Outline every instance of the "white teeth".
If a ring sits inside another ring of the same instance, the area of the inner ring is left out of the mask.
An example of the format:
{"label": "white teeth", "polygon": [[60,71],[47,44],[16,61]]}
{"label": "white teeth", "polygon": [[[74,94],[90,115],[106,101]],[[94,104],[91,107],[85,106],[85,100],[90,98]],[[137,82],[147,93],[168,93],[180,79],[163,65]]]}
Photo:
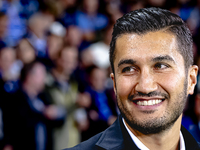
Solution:
{"label": "white teeth", "polygon": [[148,105],[148,102],[147,101],[143,101],[143,105]]}
{"label": "white teeth", "polygon": [[140,101],[138,101],[138,105],[142,105],[142,102]]}
{"label": "white teeth", "polygon": [[153,105],[157,103],[155,102],[157,101],[153,100]]}
{"label": "white teeth", "polygon": [[152,105],[154,103],[152,101],[148,101],[148,105]]}
{"label": "white teeth", "polygon": [[156,99],[158,100],[153,100],[143,101],[139,101],[138,100],[137,105],[145,106],[148,106],[158,104],[162,102],[162,100],[160,100]]}

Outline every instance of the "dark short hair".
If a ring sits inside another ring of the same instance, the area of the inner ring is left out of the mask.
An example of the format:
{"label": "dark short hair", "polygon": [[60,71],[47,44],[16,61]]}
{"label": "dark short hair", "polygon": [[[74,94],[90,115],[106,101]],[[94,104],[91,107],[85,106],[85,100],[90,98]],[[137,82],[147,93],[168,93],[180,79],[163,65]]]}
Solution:
{"label": "dark short hair", "polygon": [[149,32],[154,32],[165,29],[165,31],[167,31],[175,35],[177,40],[178,48],[179,53],[183,56],[184,62],[186,68],[187,70],[189,66],[193,64],[193,53],[192,48],[193,42],[191,33],[186,24],[179,16],[167,10],[159,8],[155,8],[154,7],[150,8],[145,8],[133,11],[130,12],[124,15],[116,21],[116,22],[113,29],[112,38],[110,45],[110,59],[111,67],[114,74],[114,62],[116,53],[115,50],[116,41],[118,37],[124,34],[130,34],[132,33],[140,35],[145,34]]}

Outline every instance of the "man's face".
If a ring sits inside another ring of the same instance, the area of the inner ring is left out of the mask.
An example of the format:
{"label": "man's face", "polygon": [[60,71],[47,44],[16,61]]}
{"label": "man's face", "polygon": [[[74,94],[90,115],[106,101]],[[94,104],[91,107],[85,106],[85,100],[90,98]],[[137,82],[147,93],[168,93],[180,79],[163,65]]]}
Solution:
{"label": "man's face", "polygon": [[192,94],[196,83],[196,79],[197,67],[193,66],[189,68],[187,75],[186,72],[183,57],[178,51],[177,42],[175,36],[166,32],[159,31],[157,32],[150,32],[143,35],[129,34],[125,34],[119,37],[116,42],[116,57],[114,61],[115,74],[110,74],[113,80],[119,108],[124,119],[133,130],[135,129],[145,134],[158,133],[165,129],[170,128],[181,115],[185,105],[186,99],[188,94]]}
{"label": "man's face", "polygon": [[46,76],[46,70],[44,66],[42,64],[38,63],[36,64],[35,65],[32,71],[29,76],[29,81],[31,84],[30,83],[31,88],[32,88],[39,93],[44,89]]}
{"label": "man's face", "polygon": [[62,52],[62,54],[60,64],[63,68],[66,74],[67,75],[71,75],[77,66],[78,56],[78,50],[76,48],[72,47],[69,47],[65,48]]}
{"label": "man's face", "polygon": [[106,77],[107,77],[106,74],[107,73],[106,70],[98,68],[95,68],[92,72],[90,76],[90,81],[93,88],[97,91],[103,91],[105,87]]}

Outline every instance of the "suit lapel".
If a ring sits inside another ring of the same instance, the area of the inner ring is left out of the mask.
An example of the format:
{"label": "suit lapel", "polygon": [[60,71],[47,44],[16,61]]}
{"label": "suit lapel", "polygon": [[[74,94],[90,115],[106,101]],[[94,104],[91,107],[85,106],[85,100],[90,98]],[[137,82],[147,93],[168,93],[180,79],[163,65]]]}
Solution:
{"label": "suit lapel", "polygon": [[105,131],[100,138],[96,144],[97,149],[100,150],[139,150],[132,140],[129,134],[123,124],[121,115],[120,115],[113,125],[112,125],[106,130]]}
{"label": "suit lapel", "polygon": [[186,150],[200,150],[200,148],[197,142],[194,138],[187,130],[188,129],[185,129],[182,125],[181,127],[181,131],[183,135],[185,144]]}
{"label": "suit lapel", "polygon": [[130,136],[130,135],[125,127],[123,122],[122,119],[122,117],[120,123],[120,124],[123,136],[125,148],[125,150],[140,150],[135,144]]}

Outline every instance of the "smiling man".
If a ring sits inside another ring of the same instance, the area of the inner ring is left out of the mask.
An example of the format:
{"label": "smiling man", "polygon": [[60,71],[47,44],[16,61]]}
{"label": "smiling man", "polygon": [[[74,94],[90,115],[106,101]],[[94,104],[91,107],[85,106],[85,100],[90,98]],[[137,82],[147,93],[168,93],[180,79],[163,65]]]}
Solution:
{"label": "smiling man", "polygon": [[186,129],[181,126],[182,115],[188,95],[193,93],[196,83],[196,78],[198,70],[197,66],[193,65],[192,40],[191,33],[181,18],[169,11],[157,8],[146,8],[131,12],[118,19],[114,27],[112,40],[110,46],[110,59],[112,70],[111,77],[113,80],[115,93],[117,97],[118,106],[121,113],[116,122],[105,131],[78,145],[70,150],[158,150],[196,150],[200,149],[198,144]]}

